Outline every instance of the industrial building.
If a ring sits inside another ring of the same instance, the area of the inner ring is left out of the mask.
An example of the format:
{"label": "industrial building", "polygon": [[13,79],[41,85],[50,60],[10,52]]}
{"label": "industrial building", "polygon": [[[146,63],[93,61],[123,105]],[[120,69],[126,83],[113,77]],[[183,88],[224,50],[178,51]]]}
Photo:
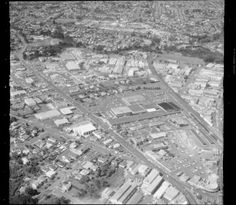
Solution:
{"label": "industrial building", "polygon": [[58,119],[53,122],[57,125],[55,126],[59,127],[70,123],[69,122],[66,118],[65,118],[61,118],[63,119]]}
{"label": "industrial building", "polygon": [[157,176],[158,174],[159,176],[159,171],[155,169],[152,169],[151,171],[144,180],[143,183],[144,184],[150,184]]}
{"label": "industrial building", "polygon": [[167,189],[170,185],[170,183],[166,181],[164,181],[158,190],[154,193],[153,197],[156,198],[160,199],[163,195]]}
{"label": "industrial building", "polygon": [[124,204],[136,191],[137,190],[136,186],[137,188],[136,184],[132,184],[128,190],[119,198],[117,202],[119,203],[117,204]]}
{"label": "industrial building", "polygon": [[[150,119],[163,116],[171,114],[169,113],[171,112],[167,113],[162,110],[158,110],[160,111],[149,112],[143,113],[139,115],[127,116],[128,117],[116,118],[114,119],[110,118],[109,121],[111,125],[117,125],[124,124],[132,122],[135,122],[141,120]],[[175,111],[172,112],[175,113]]]}
{"label": "industrial building", "polygon": [[141,106],[136,104],[134,105],[129,106],[130,110],[131,108],[132,114],[138,114],[146,112],[146,110]]}
{"label": "industrial building", "polygon": [[62,114],[67,115],[73,114],[73,111],[71,111],[75,109],[75,107],[74,106],[70,106],[70,107],[61,108],[60,111]]}
{"label": "industrial building", "polygon": [[143,183],[141,187],[141,188],[145,194],[149,194],[149,192],[150,192],[148,187],[151,186],[152,182],[156,179],[157,176],[159,176],[159,171],[158,171],[155,169],[153,169],[147,176],[143,181]]}
{"label": "industrial building", "polygon": [[159,188],[163,181],[163,177],[159,175],[148,185],[148,186],[143,189],[144,193],[145,193],[149,195],[151,195],[155,193],[158,188]]}
{"label": "industrial building", "polygon": [[117,191],[110,199],[111,203],[115,203],[114,204],[118,203],[118,201],[129,188],[130,188],[131,184],[129,181],[125,183],[117,190]]}
{"label": "industrial building", "polygon": [[111,110],[114,115],[118,117],[119,117],[132,114],[132,110],[128,107],[126,106],[122,106],[120,107],[112,108]]}
{"label": "industrial building", "polygon": [[163,197],[169,201],[173,200],[179,193],[179,191],[174,187],[172,186],[168,188],[165,193]]}
{"label": "industrial building", "polygon": [[84,136],[89,134],[96,130],[96,128],[91,122],[87,121],[84,122],[76,125],[74,125],[70,128],[72,129],[74,133],[79,134],[81,136],[83,135]]}
{"label": "industrial building", "polygon": [[142,192],[138,190],[138,191],[135,192],[131,197],[125,204],[137,204],[142,200],[143,196]]}
{"label": "industrial building", "polygon": [[42,120],[43,120],[59,116],[60,115],[62,114],[57,110],[55,109],[47,111],[39,113],[38,113],[34,115],[37,119]]}
{"label": "industrial building", "polygon": [[131,104],[136,102],[145,101],[145,100],[144,96],[140,95],[134,95],[130,96],[124,97],[121,99],[127,104]]}

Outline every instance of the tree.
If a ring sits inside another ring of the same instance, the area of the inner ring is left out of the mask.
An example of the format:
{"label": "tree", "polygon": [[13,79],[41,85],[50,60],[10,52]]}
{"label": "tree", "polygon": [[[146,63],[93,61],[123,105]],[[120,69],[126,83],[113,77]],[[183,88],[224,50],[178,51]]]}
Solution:
{"label": "tree", "polygon": [[25,190],[25,194],[31,196],[31,197],[34,196],[38,195],[40,193],[36,190],[31,188],[32,187],[27,187]]}
{"label": "tree", "polygon": [[10,197],[10,204],[38,204],[38,199],[33,199],[30,195],[24,194],[20,195],[17,195],[13,197]]}

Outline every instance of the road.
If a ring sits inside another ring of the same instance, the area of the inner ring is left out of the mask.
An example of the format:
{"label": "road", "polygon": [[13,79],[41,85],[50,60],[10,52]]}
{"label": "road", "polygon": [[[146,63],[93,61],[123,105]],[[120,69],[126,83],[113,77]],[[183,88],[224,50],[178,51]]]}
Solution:
{"label": "road", "polygon": [[[138,159],[139,159],[140,163],[146,164],[151,167],[153,168],[157,168],[161,172],[163,173],[165,179],[166,179],[171,183],[185,195],[190,204],[197,204],[197,203],[194,197],[189,190],[187,190],[185,185],[181,184],[183,183],[178,180],[174,178],[176,177],[170,175],[159,166],[158,166],[154,163],[150,162],[143,154],[134,148],[131,144],[127,143],[125,139],[113,130],[110,128],[108,124],[104,122],[93,114],[89,112],[86,108],[69,96],[67,94],[57,87],[37,70],[30,64],[25,61],[22,56],[24,50],[22,48],[18,53],[17,55],[23,65],[30,70],[32,70],[35,74],[37,76],[41,78],[51,87],[56,91],[61,94],[61,95],[75,106],[84,113],[86,113],[88,117],[92,119],[96,124],[105,130],[108,130],[112,138],[113,138],[117,141],[130,153]],[[21,38],[25,45],[25,49],[27,47],[26,43],[23,38]]]}
{"label": "road", "polygon": [[157,72],[153,65],[153,61],[154,61],[153,57],[150,55],[148,55],[148,59],[147,59],[149,67],[153,74],[156,76],[163,86],[165,90],[177,103],[181,105],[181,108],[186,112],[187,116],[194,120],[199,125],[198,127],[202,129],[200,130],[208,130],[206,131],[202,131],[205,133],[208,131],[208,132],[214,134],[212,135],[216,136],[217,140],[218,141],[220,146],[222,147],[222,143],[223,143],[221,134],[216,130],[208,125],[202,117],[184,100],[176,93],[173,90],[162,78]]}

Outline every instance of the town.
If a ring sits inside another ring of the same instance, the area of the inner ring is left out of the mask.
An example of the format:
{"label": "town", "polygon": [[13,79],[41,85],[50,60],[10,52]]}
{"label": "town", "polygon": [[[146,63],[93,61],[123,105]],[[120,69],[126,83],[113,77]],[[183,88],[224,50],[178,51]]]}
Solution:
{"label": "town", "polygon": [[222,204],[223,195],[223,77],[224,73],[223,56],[223,0],[202,2],[174,1],[140,1],[36,2],[13,2],[9,3],[10,11],[11,50],[10,55],[10,161],[9,198],[11,204],[21,203],[26,204]]}

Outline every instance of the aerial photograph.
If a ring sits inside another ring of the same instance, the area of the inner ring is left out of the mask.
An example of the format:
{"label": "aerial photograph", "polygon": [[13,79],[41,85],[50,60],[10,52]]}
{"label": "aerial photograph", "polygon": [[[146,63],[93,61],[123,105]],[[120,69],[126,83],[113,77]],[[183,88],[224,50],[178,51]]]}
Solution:
{"label": "aerial photograph", "polygon": [[9,133],[10,137],[9,164],[9,204],[158,204],[223,205],[223,129],[224,117],[223,108],[224,46],[224,10],[225,4],[223,0],[161,1],[9,1],[10,41],[10,74],[9,78],[10,94],[10,116]]}

